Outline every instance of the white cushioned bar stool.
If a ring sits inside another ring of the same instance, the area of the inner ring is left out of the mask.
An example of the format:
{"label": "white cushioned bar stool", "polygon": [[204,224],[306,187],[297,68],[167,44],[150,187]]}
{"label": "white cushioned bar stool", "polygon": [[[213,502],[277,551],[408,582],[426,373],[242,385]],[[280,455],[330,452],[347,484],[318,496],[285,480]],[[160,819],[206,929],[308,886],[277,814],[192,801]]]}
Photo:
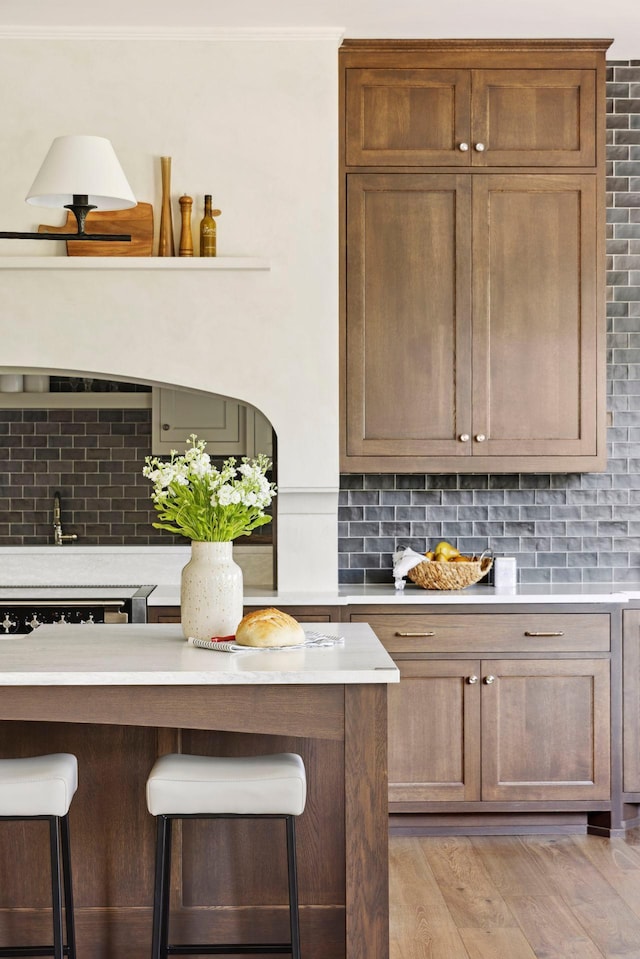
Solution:
{"label": "white cushioned bar stool", "polygon": [[[147,780],[147,803],[150,813],[157,817],[157,834],[153,926],[152,959],[165,959],[169,955],[289,954],[295,959],[300,959],[300,940],[295,835],[295,818],[304,811],[306,796],[306,774],[301,756],[290,753],[272,755],[224,758],[176,754],[165,755],[157,760]],[[170,902],[171,830],[173,820],[190,818],[253,819],[284,819],[286,826],[290,929],[290,943],[168,944]]]}
{"label": "white cushioned bar stool", "polygon": [[[52,956],[56,959],[76,959],[68,815],[70,804],[78,783],[77,759],[73,754],[59,753],[28,758],[0,759],[0,821],[24,821],[47,820],[49,824],[52,900],[53,945],[0,947],[0,957]],[[62,887],[64,891],[64,907],[66,934],[66,946],[63,937]]]}

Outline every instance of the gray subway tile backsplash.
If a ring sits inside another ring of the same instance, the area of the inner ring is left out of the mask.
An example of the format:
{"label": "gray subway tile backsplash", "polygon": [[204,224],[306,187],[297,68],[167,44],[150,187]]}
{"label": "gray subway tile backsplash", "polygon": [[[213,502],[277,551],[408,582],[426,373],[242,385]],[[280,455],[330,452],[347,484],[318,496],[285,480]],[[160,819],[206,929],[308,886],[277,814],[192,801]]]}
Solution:
{"label": "gray subway tile backsplash", "polygon": [[[6,457],[0,474],[0,542],[4,545],[43,545],[52,543],[52,512],[54,491],[61,491],[63,529],[77,534],[80,542],[87,545],[164,544],[182,541],[152,527],[156,517],[149,498],[150,484],[141,475],[145,457],[150,451],[151,414],[149,410],[0,410],[0,444]],[[6,425],[10,427],[8,440],[5,430]]]}

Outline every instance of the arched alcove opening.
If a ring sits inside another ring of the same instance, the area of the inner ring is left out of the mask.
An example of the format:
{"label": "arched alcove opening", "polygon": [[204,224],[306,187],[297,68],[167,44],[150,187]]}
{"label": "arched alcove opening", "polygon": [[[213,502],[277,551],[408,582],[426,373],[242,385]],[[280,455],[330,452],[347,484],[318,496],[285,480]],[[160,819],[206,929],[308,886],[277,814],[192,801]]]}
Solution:
{"label": "arched alcove opening", "polygon": [[[269,476],[277,482],[276,434],[265,414],[241,399],[169,384],[96,375],[88,372],[43,369],[28,374],[5,367],[0,375],[0,429],[5,460],[0,513],[1,543],[6,546],[37,547],[53,545],[52,513],[54,492],[60,492],[65,533],[77,535],[74,546],[109,547],[186,547],[189,541],[152,527],[157,516],[150,498],[151,486],[141,471],[148,456],[166,457],[172,449],[184,453],[188,436],[195,434],[206,442],[214,463],[265,453],[273,463]],[[235,548],[249,586],[269,588],[276,587],[277,496],[270,509],[273,522],[236,541]]]}

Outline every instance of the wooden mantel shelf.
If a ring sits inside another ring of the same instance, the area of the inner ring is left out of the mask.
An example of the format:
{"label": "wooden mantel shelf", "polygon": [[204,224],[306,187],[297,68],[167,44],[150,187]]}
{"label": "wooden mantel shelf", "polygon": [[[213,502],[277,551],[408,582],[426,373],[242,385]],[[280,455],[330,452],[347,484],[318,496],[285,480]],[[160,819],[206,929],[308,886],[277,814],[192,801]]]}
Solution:
{"label": "wooden mantel shelf", "polygon": [[106,257],[29,256],[1,256],[0,261],[0,269],[8,270],[44,269],[65,270],[72,269],[88,270],[253,270],[270,270],[270,262],[266,259],[255,257],[233,256],[213,257]]}

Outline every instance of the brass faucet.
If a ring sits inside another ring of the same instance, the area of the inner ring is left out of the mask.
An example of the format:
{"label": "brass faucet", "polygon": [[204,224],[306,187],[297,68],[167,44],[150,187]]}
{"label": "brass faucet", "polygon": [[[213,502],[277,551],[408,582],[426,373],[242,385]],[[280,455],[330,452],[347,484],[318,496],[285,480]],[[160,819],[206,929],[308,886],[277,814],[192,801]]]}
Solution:
{"label": "brass faucet", "polygon": [[54,494],[53,519],[54,539],[55,546],[62,546],[64,542],[70,541],[74,541],[78,538],[76,534],[71,534],[67,535],[63,534],[61,518],[60,494],[58,490]]}

